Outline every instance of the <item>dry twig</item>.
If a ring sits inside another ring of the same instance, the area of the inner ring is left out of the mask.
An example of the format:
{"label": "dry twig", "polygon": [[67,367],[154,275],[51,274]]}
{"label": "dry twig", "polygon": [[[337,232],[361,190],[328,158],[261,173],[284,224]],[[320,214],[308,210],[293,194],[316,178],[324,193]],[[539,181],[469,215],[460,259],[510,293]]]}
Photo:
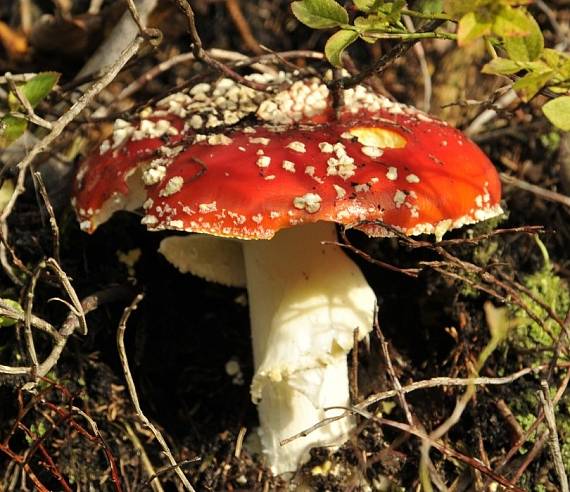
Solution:
{"label": "dry twig", "polygon": [[128,320],[132,312],[137,309],[138,305],[145,296],[142,294],[138,294],[129,306],[125,309],[121,318],[117,332],[117,347],[124,375],[126,380],[129,393],[136,413],[142,422],[153,434],[180,480],[186,489],[191,492],[196,492],[178,463],[175,459],[169,447],[164,438],[156,426],[146,417],[141,408],[136,389],[129,365],[124,342],[124,336]]}
{"label": "dry twig", "polygon": [[48,149],[67,127],[116,76],[129,59],[137,52],[144,42],[143,38],[139,36],[126,48],[118,59],[99,80],[95,81],[77,101],[54,123],[50,132],[41,140],[34,145],[18,165],[18,172],[15,189],[10,199],[0,214],[0,234],[4,241],[0,245],[0,260],[6,272],[15,284],[22,285],[20,280],[7,260],[5,241],[7,244],[8,232],[7,218],[11,215],[18,197],[25,191],[25,178],[36,157]]}
{"label": "dry twig", "polygon": [[545,200],[552,202],[561,204],[567,207],[570,207],[570,197],[566,195],[550,190],[544,188],[504,173],[501,173],[500,177],[502,182],[508,185],[511,185],[523,190],[531,193]]}
{"label": "dry twig", "polygon": [[257,82],[247,79],[226,65],[211,57],[203,47],[201,39],[196,28],[194,12],[192,8],[187,0],[176,0],[176,2],[187,18],[189,31],[192,42],[192,48],[195,58],[202,61],[219,72],[243,85],[258,91],[266,91],[272,88],[270,85]]}
{"label": "dry twig", "polygon": [[[402,387],[399,391],[395,390],[389,390],[371,395],[350,410],[340,415],[326,418],[312,426],[280,442],[284,445],[298,438],[303,437],[323,426],[351,415],[357,411],[362,411],[374,404],[384,400],[396,397],[401,393],[406,394],[422,389],[441,387],[480,385],[502,385],[509,384],[525,376],[538,373],[548,368],[550,364],[544,364],[530,368],[525,368],[510,375],[502,377],[482,377],[462,378],[440,377],[433,378],[426,380],[418,381]],[[559,363],[557,367],[570,367],[570,363]]]}
{"label": "dry twig", "polygon": [[561,492],[570,492],[569,484],[563,461],[559,442],[553,403],[550,397],[548,382],[544,378],[541,382],[541,390],[539,391],[539,395],[542,405],[542,410],[544,414],[549,433],[548,441],[551,455],[561,488]]}

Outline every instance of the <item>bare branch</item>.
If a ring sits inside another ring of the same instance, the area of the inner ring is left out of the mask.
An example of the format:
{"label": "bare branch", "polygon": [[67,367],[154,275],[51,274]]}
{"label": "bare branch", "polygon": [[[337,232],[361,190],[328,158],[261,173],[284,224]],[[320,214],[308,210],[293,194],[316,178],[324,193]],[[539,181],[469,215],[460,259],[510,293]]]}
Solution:
{"label": "bare branch", "polygon": [[175,459],[163,436],[158,429],[146,416],[141,409],[139,399],[129,365],[124,342],[124,336],[128,320],[132,312],[137,309],[138,305],[145,296],[142,294],[138,294],[129,306],[125,310],[121,318],[117,332],[117,345],[120,359],[130,396],[136,412],[143,424],[152,432],[171,465],[175,467],[175,471],[177,475],[186,489],[191,492],[195,492],[193,487]]}

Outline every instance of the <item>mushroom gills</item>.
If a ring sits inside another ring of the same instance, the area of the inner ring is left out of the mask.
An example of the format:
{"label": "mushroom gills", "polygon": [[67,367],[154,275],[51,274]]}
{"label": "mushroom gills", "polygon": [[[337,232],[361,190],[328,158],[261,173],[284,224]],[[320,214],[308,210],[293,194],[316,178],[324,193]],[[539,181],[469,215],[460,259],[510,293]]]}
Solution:
{"label": "mushroom gills", "polygon": [[164,257],[182,273],[190,273],[209,281],[232,287],[245,287],[246,283],[243,258],[241,245],[239,241],[211,236],[194,234],[182,236],[173,236],[163,239],[160,244],[159,251]]}

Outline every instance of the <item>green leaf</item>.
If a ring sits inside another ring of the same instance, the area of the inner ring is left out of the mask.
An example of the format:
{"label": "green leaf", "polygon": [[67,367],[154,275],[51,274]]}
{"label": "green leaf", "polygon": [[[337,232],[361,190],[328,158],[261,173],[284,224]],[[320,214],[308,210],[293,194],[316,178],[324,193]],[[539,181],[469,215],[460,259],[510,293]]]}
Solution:
{"label": "green leaf", "polygon": [[[6,316],[0,316],[0,327],[7,327],[15,325],[18,321]],[[24,312],[22,308],[19,303],[13,300],[9,299],[2,299],[5,303],[9,305],[14,311],[22,313]]]}
{"label": "green leaf", "polygon": [[535,23],[533,18],[526,10],[521,8],[515,9],[514,8],[505,6],[497,12],[497,14],[493,23],[493,33],[501,38],[528,36],[535,28]]}
{"label": "green leaf", "polygon": [[325,47],[325,55],[331,64],[338,67],[342,67],[342,55],[345,49],[351,44],[358,39],[359,35],[356,31],[343,29],[332,35],[327,41]]}
{"label": "green leaf", "polygon": [[34,107],[49,94],[60,78],[60,74],[56,72],[44,72],[37,75],[29,81],[19,88],[29,101],[33,108]]}
{"label": "green leaf", "polygon": [[25,119],[13,116],[9,114],[0,119],[0,149],[7,147],[23,134],[27,127],[27,122]]}
{"label": "green leaf", "polygon": [[427,14],[439,14],[443,12],[443,0],[419,0],[415,5],[415,9],[420,12]]}
{"label": "green leaf", "polygon": [[[544,39],[540,27],[534,18],[526,10],[521,9],[514,11],[522,15],[520,19],[525,19],[524,21],[519,20],[521,26],[525,25],[526,35],[507,36],[503,38],[504,46],[510,58],[517,61],[532,61],[538,59],[544,50]],[[507,29],[506,23],[499,22],[502,29]],[[493,28],[497,29],[497,20]]]}
{"label": "green leaf", "polygon": [[541,58],[548,66],[558,72],[561,78],[570,79],[570,56],[566,53],[547,48],[543,52]]}
{"label": "green leaf", "polygon": [[385,31],[390,24],[385,15],[381,14],[376,14],[372,15],[368,15],[367,17],[357,17],[354,21],[354,25],[363,40],[369,43],[374,43],[378,40],[374,37],[366,36],[366,33],[370,31]]}
{"label": "green leaf", "polygon": [[8,179],[4,179],[4,180],[0,189],[0,212],[2,212],[11,199],[14,192],[14,184],[12,180]]}
{"label": "green leaf", "polygon": [[444,8],[446,12],[450,15],[454,17],[461,17],[471,12],[472,14],[479,7],[480,1],[476,0],[444,0]]}
{"label": "green leaf", "polygon": [[483,66],[481,71],[486,74],[501,75],[511,75],[516,73],[520,71],[524,68],[521,63],[505,58],[493,58],[490,62]]}
{"label": "green leaf", "polygon": [[364,12],[368,12],[376,10],[381,2],[381,0],[353,0],[353,2],[357,9]]}
{"label": "green leaf", "polygon": [[457,38],[459,46],[463,46],[479,38],[492,32],[492,23],[484,17],[473,12],[471,12],[464,15],[459,22],[457,34]]}
{"label": "green leaf", "polygon": [[333,0],[303,0],[301,1],[296,1],[291,4],[292,12],[298,20],[309,27],[316,29],[322,29],[336,27],[347,24],[349,19],[346,9]]}
{"label": "green leaf", "polygon": [[[19,85],[19,89],[23,96],[27,98],[33,108],[35,107],[48,95],[59,80],[60,74],[56,72],[43,72],[36,75],[24,84]],[[20,109],[21,105],[14,93],[10,93],[9,98],[9,105],[12,111]]]}
{"label": "green leaf", "polygon": [[401,13],[402,9],[406,6],[406,0],[396,0],[393,2],[389,2],[385,4],[384,8],[379,9],[386,14],[388,20],[392,23],[396,23],[400,22],[401,18]]}
{"label": "green leaf", "polygon": [[538,71],[536,72],[530,72],[513,84],[513,89],[519,92],[521,99],[526,102],[533,98],[548,82],[554,74],[551,70],[543,72]]}
{"label": "green leaf", "polygon": [[542,108],[545,115],[552,124],[564,131],[570,131],[570,96],[561,96],[546,103]]}

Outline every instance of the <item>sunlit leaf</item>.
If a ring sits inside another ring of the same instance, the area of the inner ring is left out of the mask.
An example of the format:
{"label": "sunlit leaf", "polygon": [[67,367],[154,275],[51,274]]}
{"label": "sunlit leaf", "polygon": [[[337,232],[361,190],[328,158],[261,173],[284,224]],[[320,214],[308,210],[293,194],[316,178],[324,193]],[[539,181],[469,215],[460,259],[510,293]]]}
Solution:
{"label": "sunlit leaf", "polygon": [[428,14],[437,14],[442,13],[443,9],[443,0],[419,0],[415,5],[415,10]]}
{"label": "sunlit leaf", "polygon": [[[24,84],[19,85],[19,89],[23,96],[26,97],[32,107],[36,106],[48,95],[59,80],[60,74],[56,72],[43,72],[36,75]],[[20,108],[21,105],[14,93],[10,93],[9,100],[9,105],[12,110],[16,110]]]}
{"label": "sunlit leaf", "polygon": [[548,102],[543,105],[542,109],[545,115],[552,124],[564,131],[570,131],[570,96],[562,96]]}
{"label": "sunlit leaf", "polygon": [[549,81],[553,77],[553,72],[549,70],[549,71],[540,72],[540,71],[526,73],[528,74],[516,81],[512,88],[518,92],[522,100],[526,102],[533,98]]}
{"label": "sunlit leaf", "polygon": [[6,148],[24,133],[27,127],[27,122],[25,119],[6,114],[0,121],[0,148]]}
{"label": "sunlit leaf", "polygon": [[520,63],[506,58],[502,58],[498,57],[493,59],[482,68],[482,73],[497,75],[511,75],[516,73],[522,70],[523,68]]}
{"label": "sunlit leaf", "polygon": [[480,16],[473,12],[471,12],[464,15],[459,22],[457,34],[458,42],[459,46],[463,46],[483,36],[490,34],[492,30],[492,23],[484,17]]}
{"label": "sunlit leaf", "polygon": [[544,38],[537,22],[527,11],[524,11],[527,24],[526,26],[527,34],[523,36],[518,36],[504,37],[503,42],[504,46],[510,58],[517,61],[532,61],[538,59],[541,55],[544,49]]}
{"label": "sunlit leaf", "polygon": [[375,10],[382,1],[380,0],[353,0],[353,2],[357,9],[364,12],[370,12]]}
{"label": "sunlit leaf", "polygon": [[[15,325],[18,321],[6,316],[0,316],[0,327],[7,327]],[[13,300],[9,299],[2,299],[2,300],[17,312],[23,313],[23,310],[19,303]]]}
{"label": "sunlit leaf", "polygon": [[318,29],[337,27],[348,23],[349,19],[346,9],[333,0],[304,0],[300,1],[296,1],[291,4],[292,12],[299,21],[311,28]]}
{"label": "sunlit leaf", "polygon": [[359,38],[358,33],[352,30],[343,30],[338,31],[327,40],[325,47],[325,55],[331,64],[338,67],[342,66],[342,55],[345,49],[351,44]]}

